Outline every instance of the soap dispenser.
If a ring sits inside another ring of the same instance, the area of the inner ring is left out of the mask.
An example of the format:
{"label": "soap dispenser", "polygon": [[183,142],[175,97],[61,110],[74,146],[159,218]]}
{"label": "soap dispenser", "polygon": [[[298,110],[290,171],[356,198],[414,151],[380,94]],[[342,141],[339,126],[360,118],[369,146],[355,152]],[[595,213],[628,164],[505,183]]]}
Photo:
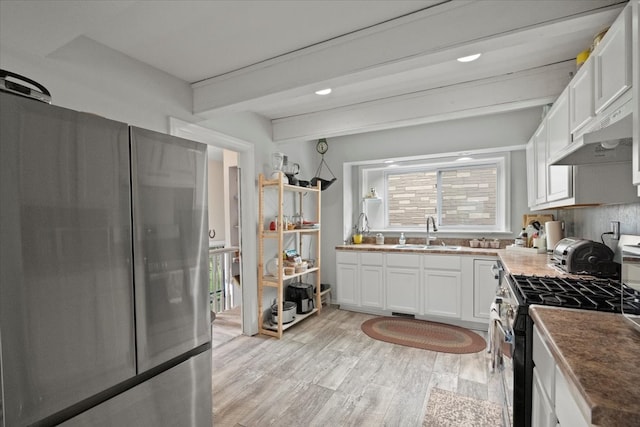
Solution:
{"label": "soap dispenser", "polygon": [[404,233],[401,233],[399,239],[399,243],[400,245],[404,245],[406,242],[405,236]]}

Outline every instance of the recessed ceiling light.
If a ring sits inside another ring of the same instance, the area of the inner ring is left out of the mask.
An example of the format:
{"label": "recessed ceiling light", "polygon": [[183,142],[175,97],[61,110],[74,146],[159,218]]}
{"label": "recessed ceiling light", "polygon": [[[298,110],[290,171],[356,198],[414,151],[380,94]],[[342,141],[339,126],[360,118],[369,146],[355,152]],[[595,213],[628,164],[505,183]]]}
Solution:
{"label": "recessed ceiling light", "polygon": [[327,95],[331,93],[332,91],[332,89],[331,88],[327,88],[325,89],[319,90],[315,92],[318,95]]}
{"label": "recessed ceiling light", "polygon": [[478,54],[475,54],[458,58],[457,57],[457,61],[462,62],[469,62],[473,61],[477,59],[481,56],[481,53],[476,53]]}

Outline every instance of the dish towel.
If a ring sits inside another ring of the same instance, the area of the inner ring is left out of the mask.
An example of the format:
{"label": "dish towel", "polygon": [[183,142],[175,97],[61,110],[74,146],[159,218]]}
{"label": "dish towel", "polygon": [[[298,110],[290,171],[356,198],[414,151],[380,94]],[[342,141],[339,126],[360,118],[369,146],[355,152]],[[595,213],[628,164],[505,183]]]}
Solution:
{"label": "dish towel", "polygon": [[490,305],[490,319],[488,333],[488,339],[487,352],[490,353],[492,349],[495,332],[495,330],[497,323],[501,323],[500,315],[499,314],[498,307],[495,301]]}

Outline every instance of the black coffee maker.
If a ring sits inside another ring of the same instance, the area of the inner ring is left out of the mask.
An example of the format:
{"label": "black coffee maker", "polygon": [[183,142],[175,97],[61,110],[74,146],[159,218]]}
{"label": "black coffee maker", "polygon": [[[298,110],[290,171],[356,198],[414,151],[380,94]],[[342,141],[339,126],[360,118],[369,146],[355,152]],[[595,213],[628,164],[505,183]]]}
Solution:
{"label": "black coffee maker", "polygon": [[297,305],[296,314],[304,314],[313,310],[315,306],[313,292],[314,286],[310,284],[298,282],[297,283],[293,283],[288,286],[286,292],[286,300],[295,302]]}

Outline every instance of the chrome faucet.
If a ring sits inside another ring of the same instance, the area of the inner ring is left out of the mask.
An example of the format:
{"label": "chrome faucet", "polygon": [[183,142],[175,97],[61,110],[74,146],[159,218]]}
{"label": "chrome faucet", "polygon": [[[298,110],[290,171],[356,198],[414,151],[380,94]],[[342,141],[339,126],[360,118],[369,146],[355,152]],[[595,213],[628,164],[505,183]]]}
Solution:
{"label": "chrome faucet", "polygon": [[426,219],[427,217],[426,224],[426,245],[429,246],[431,241],[429,224],[431,220],[431,222],[433,226],[433,231],[436,232],[438,231],[435,220],[433,216],[428,216],[427,214]]}

